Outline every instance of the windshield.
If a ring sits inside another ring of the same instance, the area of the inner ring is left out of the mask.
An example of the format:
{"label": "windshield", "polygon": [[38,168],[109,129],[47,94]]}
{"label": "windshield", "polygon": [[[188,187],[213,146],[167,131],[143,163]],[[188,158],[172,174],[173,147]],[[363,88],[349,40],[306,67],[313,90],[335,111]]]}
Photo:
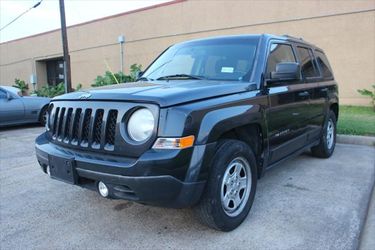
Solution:
{"label": "windshield", "polygon": [[259,38],[257,37],[227,37],[229,38],[201,40],[183,43],[172,46],[156,59],[150,67],[143,73],[142,78],[149,80],[185,79],[187,78],[194,79],[220,80],[243,81],[248,81],[252,71],[255,54]]}

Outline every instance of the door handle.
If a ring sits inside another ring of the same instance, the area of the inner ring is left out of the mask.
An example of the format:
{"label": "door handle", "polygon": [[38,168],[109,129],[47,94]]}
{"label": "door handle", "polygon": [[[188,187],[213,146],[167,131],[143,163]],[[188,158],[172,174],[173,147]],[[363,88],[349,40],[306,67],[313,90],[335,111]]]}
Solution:
{"label": "door handle", "polygon": [[324,88],[319,91],[323,92],[327,92],[328,90],[328,88]]}
{"label": "door handle", "polygon": [[304,91],[299,93],[298,92],[298,96],[303,97],[308,97],[310,95],[308,91]]}

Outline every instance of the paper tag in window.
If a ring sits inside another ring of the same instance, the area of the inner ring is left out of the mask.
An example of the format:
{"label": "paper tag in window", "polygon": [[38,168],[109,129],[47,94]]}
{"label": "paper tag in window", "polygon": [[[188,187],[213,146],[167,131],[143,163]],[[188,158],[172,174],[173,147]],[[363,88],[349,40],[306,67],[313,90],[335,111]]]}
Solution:
{"label": "paper tag in window", "polygon": [[233,67],[222,67],[221,70],[222,73],[233,73],[234,69]]}

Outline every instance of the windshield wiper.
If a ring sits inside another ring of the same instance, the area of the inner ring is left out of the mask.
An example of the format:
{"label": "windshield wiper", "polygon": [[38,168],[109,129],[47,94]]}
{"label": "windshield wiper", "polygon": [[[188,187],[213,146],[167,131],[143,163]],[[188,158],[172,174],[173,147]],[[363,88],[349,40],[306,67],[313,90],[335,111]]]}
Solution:
{"label": "windshield wiper", "polygon": [[149,78],[145,77],[141,77],[139,78],[135,81],[154,81],[154,79]]}
{"label": "windshield wiper", "polygon": [[197,79],[199,80],[206,79],[202,76],[198,76],[186,74],[173,74],[175,75],[170,75],[164,76],[157,78],[157,80],[161,80],[178,79]]}

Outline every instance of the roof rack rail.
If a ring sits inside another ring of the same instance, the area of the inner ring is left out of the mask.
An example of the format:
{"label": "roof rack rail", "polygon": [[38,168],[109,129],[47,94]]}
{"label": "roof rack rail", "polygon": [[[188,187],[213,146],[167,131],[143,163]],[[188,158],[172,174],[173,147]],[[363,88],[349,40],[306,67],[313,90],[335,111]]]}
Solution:
{"label": "roof rack rail", "polygon": [[295,39],[299,40],[304,41],[303,38],[299,37],[300,38],[292,36],[291,36],[287,34],[286,34],[282,35],[282,36]]}

